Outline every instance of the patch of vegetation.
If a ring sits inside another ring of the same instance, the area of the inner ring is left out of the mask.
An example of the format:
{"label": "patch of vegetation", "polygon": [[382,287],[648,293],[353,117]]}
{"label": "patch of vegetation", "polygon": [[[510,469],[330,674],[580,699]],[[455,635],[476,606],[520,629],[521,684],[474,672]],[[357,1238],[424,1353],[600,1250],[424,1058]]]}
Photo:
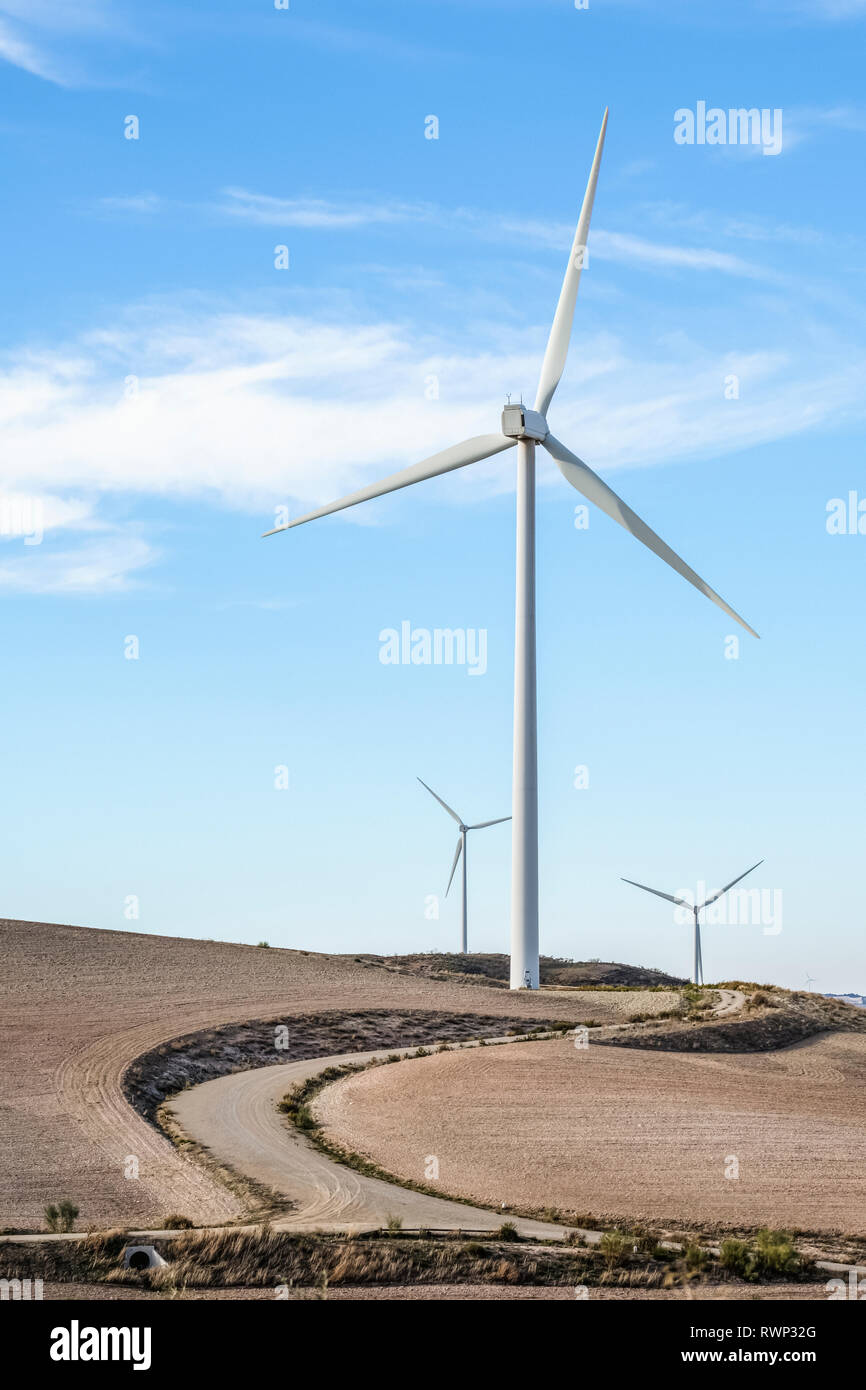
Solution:
{"label": "patch of vegetation", "polygon": [[758,1231],[752,1240],[728,1238],[721,1243],[719,1262],[723,1269],[749,1282],[755,1282],[762,1279],[785,1278],[798,1278],[812,1271],[812,1261],[798,1253],[791,1238],[786,1232],[774,1231],[765,1228]]}
{"label": "patch of vegetation", "polygon": [[629,1247],[629,1243],[625,1233],[617,1229],[603,1232],[599,1244],[599,1249],[605,1261],[609,1271],[620,1264]]}
{"label": "patch of vegetation", "polygon": [[689,1243],[686,1248],[684,1257],[686,1267],[689,1272],[701,1272],[705,1267],[709,1260],[709,1253],[696,1243]]}
{"label": "patch of vegetation", "polygon": [[79,1208],[70,1199],[63,1199],[59,1203],[45,1205],[44,1214],[46,1225],[49,1231],[66,1233],[71,1231],[79,1214]]}
{"label": "patch of vegetation", "polygon": [[[805,1279],[814,1273],[808,1261],[792,1253],[788,1236],[777,1232],[755,1232],[746,1240],[730,1238],[724,1243],[732,1247],[727,1265],[691,1240],[683,1251],[665,1249],[646,1229],[605,1231],[600,1246],[522,1244],[511,1221],[495,1232],[465,1234],[452,1232],[432,1237],[429,1232],[406,1232],[393,1217],[386,1229],[347,1236],[279,1231],[265,1223],[256,1230],[226,1228],[216,1231],[191,1231],[155,1241],[168,1266],[143,1272],[122,1268],[121,1255],[130,1238],[124,1231],[92,1232],[82,1239],[18,1244],[0,1243],[0,1263],[7,1278],[40,1277],[53,1283],[102,1282],[178,1295],[189,1289],[236,1287],[296,1289],[298,1297],[323,1296],[330,1285],[470,1284],[613,1285],[649,1288],[713,1280]],[[740,1247],[757,1257],[743,1263]]]}
{"label": "patch of vegetation", "polygon": [[[540,985],[590,989],[599,988],[666,989],[679,986],[684,982],[657,969],[596,960],[583,961],[541,956],[539,963]],[[389,956],[366,955],[352,958],[358,963],[374,965],[400,973],[419,974],[434,978],[460,977],[502,988],[507,987],[510,976],[510,959],[506,954],[486,953],[447,953],[432,951],[425,953]]]}

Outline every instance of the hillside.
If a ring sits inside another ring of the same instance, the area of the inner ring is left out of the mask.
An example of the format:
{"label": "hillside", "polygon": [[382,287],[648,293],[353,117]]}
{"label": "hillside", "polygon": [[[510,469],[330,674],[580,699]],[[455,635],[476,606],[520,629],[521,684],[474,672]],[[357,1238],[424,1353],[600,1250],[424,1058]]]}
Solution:
{"label": "hillside", "polygon": [[[505,954],[469,953],[465,954],[429,952],[403,955],[381,956],[370,954],[351,958],[358,961],[377,965],[402,974],[419,975],[433,979],[464,978],[496,987],[507,988],[509,979],[509,957]],[[678,986],[685,984],[685,980],[651,968],[601,961],[576,961],[542,955],[540,959],[540,982],[542,986],[613,986],[639,988]]]}

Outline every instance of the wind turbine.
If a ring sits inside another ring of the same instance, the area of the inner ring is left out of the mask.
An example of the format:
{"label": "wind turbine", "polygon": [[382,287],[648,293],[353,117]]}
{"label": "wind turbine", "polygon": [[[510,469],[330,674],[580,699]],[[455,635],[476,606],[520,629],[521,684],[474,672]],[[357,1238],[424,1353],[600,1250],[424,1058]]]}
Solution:
{"label": "wind turbine", "polygon": [[810,985],[817,982],[815,978],[810,976],[807,971],[805,982],[806,989],[808,990]]}
{"label": "wind turbine", "polygon": [[534,409],[508,403],[502,411],[500,431],[469,439],[265,533],[271,535],[517,447],[516,555],[511,926],[511,989],[539,988],[536,651],[535,580],[535,450],[539,443],[551,454],[567,482],[652,551],[756,638],[758,634],[629,508],[609,486],[550,432],[546,416],[565,366],[607,124],[607,109],[604,115],[580,215],[543,362]]}
{"label": "wind turbine", "polygon": [[467,835],[469,831],[485,828],[510,820],[511,816],[473,825],[466,825],[457,812],[441,798],[419,777],[417,779],[459,826],[459,836],[445,896],[447,897],[458,863],[462,854],[462,897],[461,920],[461,952],[465,954],[468,950],[467,939]]}
{"label": "wind turbine", "polygon": [[701,903],[693,904],[682,898],[659,891],[626,878],[621,880],[676,904],[687,908],[692,912],[694,920],[694,984],[703,983],[703,976],[699,914],[706,907],[715,902],[762,863],[763,859],[757,863]]}

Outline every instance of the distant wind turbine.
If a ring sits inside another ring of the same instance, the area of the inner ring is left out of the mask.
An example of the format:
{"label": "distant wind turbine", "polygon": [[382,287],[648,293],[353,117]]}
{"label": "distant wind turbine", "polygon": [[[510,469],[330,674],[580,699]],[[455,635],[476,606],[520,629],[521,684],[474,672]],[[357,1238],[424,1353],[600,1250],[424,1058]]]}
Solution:
{"label": "distant wind turbine", "polygon": [[621,880],[674,903],[687,908],[693,913],[694,923],[694,984],[703,983],[703,976],[699,914],[703,909],[719,899],[730,889],[763,863],[763,859],[757,863],[701,903],[693,904],[682,898],[659,891],[626,878]]}
{"label": "distant wind turbine", "polygon": [[[502,451],[517,447],[515,652],[512,799],[511,961],[510,988],[539,988],[535,538],[535,446],[541,444],[553,458],[568,483],[630,533],[751,634],[758,635],[708,584],[650,529],[606,483],[550,432],[546,416],[565,366],[581,272],[584,260],[608,117],[605,111],[580,215],[541,370],[534,409],[509,402],[502,411],[500,431],[471,438],[269,531],[271,535],[450,471],[484,460]],[[508,287],[507,302],[524,304],[527,281]]]}
{"label": "distant wind turbine", "polygon": [[478,830],[510,820],[511,816],[473,825],[465,824],[459,814],[442,799],[419,777],[417,779],[459,826],[459,835],[445,896],[447,896],[459,861],[462,854],[462,898],[461,921],[461,952],[465,954],[468,950],[467,937],[467,835],[470,830]]}
{"label": "distant wind turbine", "polygon": [[807,971],[805,982],[805,987],[808,989],[810,985],[817,982],[815,978],[810,976]]}

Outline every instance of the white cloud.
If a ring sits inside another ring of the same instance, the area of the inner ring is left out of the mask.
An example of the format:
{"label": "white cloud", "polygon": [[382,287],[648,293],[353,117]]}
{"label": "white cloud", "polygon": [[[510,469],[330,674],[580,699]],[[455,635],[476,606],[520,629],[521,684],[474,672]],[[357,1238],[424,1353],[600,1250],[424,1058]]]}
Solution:
{"label": "white cloud", "polygon": [[[0,372],[6,486],[11,490],[68,498],[133,495],[205,500],[255,513],[266,522],[280,503],[297,508],[334,497],[459,439],[497,428],[504,388],[533,390],[541,354],[543,330],[514,341],[510,355],[480,341],[475,351],[415,337],[396,325],[238,314],[185,315],[151,307],[112,328],[92,332],[67,348]],[[866,362],[845,349],[800,361],[790,353],[712,354],[683,338],[654,342],[640,354],[610,335],[597,335],[572,357],[550,418],[556,433],[593,465],[604,469],[714,456],[812,428],[841,408],[862,416]],[[84,571],[114,587],[148,559],[139,540],[125,553],[119,535],[101,536]],[[439,497],[511,489],[512,470],[500,461],[433,483]],[[65,522],[84,531],[99,524],[94,513],[69,513]],[[740,400],[724,400],[724,377],[740,377]],[[426,387],[436,377],[440,399],[427,400]],[[489,328],[486,343],[502,342],[502,329]],[[139,393],[126,395],[133,376]]]}
{"label": "white cloud", "polygon": [[[391,201],[359,203],[338,203],[322,199],[285,199],[237,188],[226,188],[217,210],[225,215],[271,226],[339,230],[374,224],[425,223],[451,228],[457,223],[480,236],[491,239],[509,238],[567,252],[573,243],[574,227],[568,224],[508,217],[461,208],[447,210],[432,204]],[[628,234],[596,229],[590,234],[590,253],[603,259],[658,268],[707,271],[749,278],[773,279],[772,273],[742,258],[710,248],[657,243]]]}
{"label": "white cloud", "polygon": [[350,228],[378,223],[430,220],[436,215],[434,209],[422,204],[405,204],[390,201],[357,205],[338,204],[321,199],[301,198],[282,198],[253,192],[237,187],[222,189],[224,200],[218,210],[230,216],[266,225],[312,228]]}
{"label": "white cloud", "polygon": [[107,196],[98,200],[97,206],[108,211],[114,211],[151,214],[160,211],[164,204],[160,196],[150,191],[136,195],[114,196]]}
{"label": "white cloud", "polygon": [[[90,58],[106,45],[141,44],[142,40],[135,32],[130,19],[133,10],[118,5],[115,0],[0,0],[0,58],[34,75],[61,86],[74,87],[89,85],[91,80],[79,64],[79,53],[84,50]],[[111,59],[112,81],[120,85],[129,85],[129,79],[120,77],[115,53]],[[98,59],[100,67],[106,66],[106,58],[103,52]]]}
{"label": "white cloud", "polygon": [[0,58],[13,65],[40,78],[63,85],[64,79],[52,59],[38,47],[19,34],[14,27],[0,19]]}
{"label": "white cloud", "polygon": [[0,590],[39,595],[91,596],[126,591],[135,572],[154,562],[158,554],[144,538],[118,533],[86,541],[83,545],[69,550],[55,550],[40,546],[12,551],[8,547],[0,550]]}
{"label": "white cloud", "polygon": [[132,585],[132,574],[157,560],[157,550],[134,528],[127,528],[99,519],[95,502],[81,497],[61,497],[48,492],[0,491],[0,591],[40,594],[94,595],[126,590]]}

